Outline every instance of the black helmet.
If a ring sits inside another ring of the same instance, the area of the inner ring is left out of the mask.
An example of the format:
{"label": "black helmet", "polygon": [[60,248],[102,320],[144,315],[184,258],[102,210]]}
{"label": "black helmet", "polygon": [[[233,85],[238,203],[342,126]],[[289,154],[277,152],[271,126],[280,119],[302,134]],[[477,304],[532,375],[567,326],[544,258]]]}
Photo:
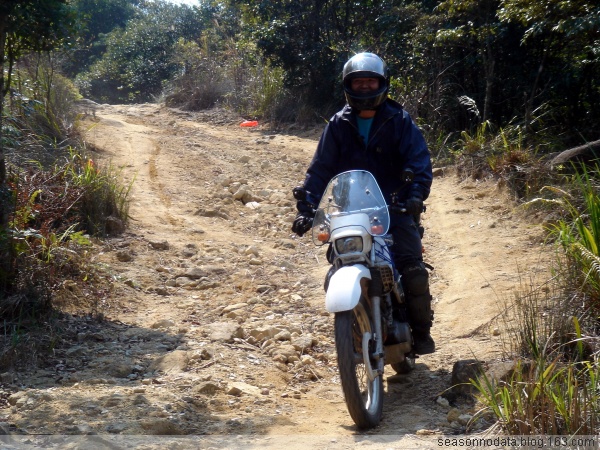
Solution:
{"label": "black helmet", "polygon": [[[356,55],[346,62],[343,69],[343,84],[347,103],[353,108],[360,110],[374,110],[385,101],[389,87],[390,79],[389,70],[385,62],[378,56],[372,53],[364,52]],[[370,92],[366,94],[356,92],[351,90],[351,80],[354,78],[380,78],[380,88],[375,92]]]}

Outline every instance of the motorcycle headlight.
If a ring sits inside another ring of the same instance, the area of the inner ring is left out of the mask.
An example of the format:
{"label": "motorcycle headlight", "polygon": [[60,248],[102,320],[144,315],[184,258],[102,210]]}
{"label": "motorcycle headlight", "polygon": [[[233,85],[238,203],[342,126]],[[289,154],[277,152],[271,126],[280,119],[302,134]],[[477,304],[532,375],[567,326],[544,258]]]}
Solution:
{"label": "motorcycle headlight", "polygon": [[362,252],[363,248],[363,242],[362,237],[358,236],[352,236],[338,239],[335,243],[337,252],[339,255],[350,253]]}

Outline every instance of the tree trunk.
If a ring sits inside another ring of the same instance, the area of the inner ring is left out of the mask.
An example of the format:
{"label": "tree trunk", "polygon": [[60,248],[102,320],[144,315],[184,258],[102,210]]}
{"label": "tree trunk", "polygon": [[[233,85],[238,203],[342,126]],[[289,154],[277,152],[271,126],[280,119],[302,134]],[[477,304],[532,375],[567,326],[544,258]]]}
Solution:
{"label": "tree trunk", "polygon": [[[1,16],[0,17],[0,192],[6,182],[6,168],[4,156],[3,140],[3,136],[2,132],[3,128],[3,108],[5,95],[7,91],[4,85],[4,60],[6,37],[6,18]],[[2,201],[0,199],[0,226],[4,225],[3,216],[4,218],[4,206]]]}
{"label": "tree trunk", "polygon": [[486,122],[489,118],[490,113],[494,82],[495,65],[495,61],[492,49],[488,38],[488,42],[486,44],[486,56],[483,58],[486,82],[485,96],[484,103],[482,122]]}
{"label": "tree trunk", "polygon": [[589,142],[583,145],[566,150],[553,157],[550,161],[550,165],[554,167],[555,166],[568,163],[590,163],[591,165],[595,165],[600,155],[600,140]]}
{"label": "tree trunk", "polygon": [[[5,86],[4,71],[4,60],[6,40],[6,16],[0,16],[0,238],[1,240],[7,227],[9,206],[8,197],[8,191],[6,185],[6,167],[3,142],[3,118],[4,100],[9,86]],[[5,259],[3,252],[3,246],[0,240],[0,271],[2,270]]]}
{"label": "tree trunk", "polygon": [[4,61],[6,38],[6,17],[0,14],[0,299],[2,299],[11,265],[10,250],[10,243],[7,232],[8,226],[9,198],[9,193],[6,184],[6,168],[3,143],[3,111],[5,94],[9,91],[5,89],[4,72]]}
{"label": "tree trunk", "polygon": [[493,79],[494,75],[494,70],[495,62],[496,61],[492,60],[488,62],[489,64],[489,68],[486,72],[486,88],[485,93],[484,108],[483,113],[482,122],[488,122],[491,109],[491,104],[493,91],[494,81]]}
{"label": "tree trunk", "polygon": [[537,74],[533,84],[531,92],[528,99],[527,98],[525,113],[525,121],[526,133],[529,134],[532,132],[531,125],[533,121],[533,107],[536,96],[536,94],[543,70],[544,70],[544,65],[546,58],[546,51],[544,51],[542,59],[539,65]]}

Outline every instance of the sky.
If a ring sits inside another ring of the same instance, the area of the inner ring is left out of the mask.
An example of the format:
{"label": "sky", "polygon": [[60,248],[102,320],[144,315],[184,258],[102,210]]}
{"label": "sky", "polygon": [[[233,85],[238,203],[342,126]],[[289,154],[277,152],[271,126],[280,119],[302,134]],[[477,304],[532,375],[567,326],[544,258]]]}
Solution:
{"label": "sky", "polygon": [[199,0],[166,0],[168,1],[175,4],[184,4],[192,6],[196,6],[199,4]]}

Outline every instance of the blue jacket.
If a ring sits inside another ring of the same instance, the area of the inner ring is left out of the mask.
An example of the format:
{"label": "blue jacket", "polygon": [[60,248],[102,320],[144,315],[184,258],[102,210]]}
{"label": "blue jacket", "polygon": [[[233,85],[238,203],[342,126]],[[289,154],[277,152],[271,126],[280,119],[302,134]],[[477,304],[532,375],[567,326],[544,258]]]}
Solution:
{"label": "blue jacket", "polygon": [[411,169],[414,173],[414,181],[410,186],[400,191],[399,200],[404,200],[410,197],[417,196],[424,200],[429,196],[432,179],[432,170],[430,154],[422,134],[409,115],[398,102],[388,99],[378,109],[371,127],[367,145],[359,134],[356,116],[351,107],[347,105],[332,117],[324,130],[313,158],[308,168],[303,186],[309,192],[312,203],[318,203],[328,183],[332,177],[345,171],[356,169],[366,170],[372,173],[376,179],[389,205],[392,194],[402,186],[400,175],[404,169]]}

